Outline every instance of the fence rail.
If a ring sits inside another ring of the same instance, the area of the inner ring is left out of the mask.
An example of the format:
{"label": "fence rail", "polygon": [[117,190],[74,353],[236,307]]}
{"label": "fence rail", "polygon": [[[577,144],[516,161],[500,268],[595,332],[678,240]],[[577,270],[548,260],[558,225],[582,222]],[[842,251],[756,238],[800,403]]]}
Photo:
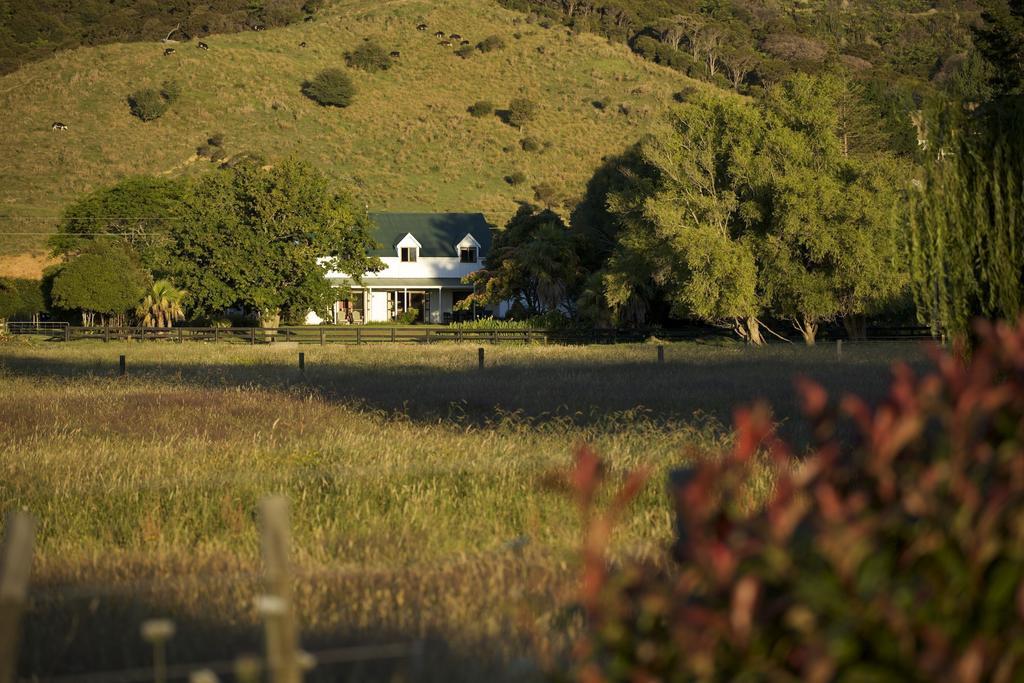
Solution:
{"label": "fence rail", "polygon": [[[665,341],[679,341],[717,337],[732,338],[730,331],[713,328],[698,328],[671,330],[568,329],[564,330],[526,329],[482,329],[472,330],[444,327],[394,326],[292,326],[275,328],[215,327],[75,327],[62,323],[15,323],[7,323],[9,333],[45,335],[49,340],[70,342],[88,339],[106,341],[218,342],[255,345],[291,343],[320,345],[333,344],[374,344],[387,343],[428,344],[440,342],[577,344],[607,344],[643,342],[653,338]],[[866,341],[906,341],[932,338],[928,328],[918,327],[869,328]],[[821,342],[843,338],[838,336],[821,335]]]}

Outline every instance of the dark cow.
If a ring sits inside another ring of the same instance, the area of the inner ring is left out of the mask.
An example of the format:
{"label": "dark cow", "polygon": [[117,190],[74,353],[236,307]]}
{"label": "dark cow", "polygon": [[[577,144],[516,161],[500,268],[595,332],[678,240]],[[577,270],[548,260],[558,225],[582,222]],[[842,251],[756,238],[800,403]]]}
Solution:
{"label": "dark cow", "polygon": [[438,44],[444,47],[452,47],[453,45],[452,41],[447,40],[443,40]]}
{"label": "dark cow", "polygon": [[470,41],[468,40],[462,40],[460,43],[461,46],[466,46],[470,45]]}
{"label": "dark cow", "polygon": [[265,27],[262,25],[257,24],[251,28],[255,31],[263,31]]}
{"label": "dark cow", "polygon": [[198,48],[204,50],[208,50],[209,48],[208,44],[204,43],[206,42],[199,41],[197,45]]}
{"label": "dark cow", "polygon": [[173,48],[166,48],[163,52],[164,57],[165,56],[169,56],[175,54],[176,50]]}
{"label": "dark cow", "polygon": [[425,31],[428,29],[428,25],[424,23],[423,24],[419,24],[416,28],[420,31]]}
{"label": "dark cow", "polygon": [[458,41],[462,40],[462,36],[458,34],[452,34],[448,37],[453,41]]}
{"label": "dark cow", "polygon": [[305,48],[307,47],[307,43],[304,41],[303,41],[299,43],[299,47],[301,48]]}
{"label": "dark cow", "polygon": [[445,38],[445,33],[442,31],[438,31],[436,32],[435,32],[434,36],[439,39]]}
{"label": "dark cow", "polygon": [[64,131],[68,130],[68,126],[60,122],[53,122],[51,129],[55,131]]}
{"label": "dark cow", "polygon": [[400,51],[394,51],[390,52],[390,57],[394,58],[398,58],[402,56],[401,55]]}

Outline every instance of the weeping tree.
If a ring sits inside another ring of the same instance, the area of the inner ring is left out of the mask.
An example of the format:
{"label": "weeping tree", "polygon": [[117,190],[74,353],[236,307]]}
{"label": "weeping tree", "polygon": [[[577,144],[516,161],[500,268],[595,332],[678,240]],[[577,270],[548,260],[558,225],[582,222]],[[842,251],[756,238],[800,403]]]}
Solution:
{"label": "weeping tree", "polygon": [[931,117],[932,127],[927,137],[924,176],[916,195],[911,220],[911,250],[914,293],[919,313],[935,332],[959,337],[967,332],[972,317],[1015,319],[1021,312],[1024,265],[1024,96],[1012,96],[987,104],[971,114],[947,109]]}

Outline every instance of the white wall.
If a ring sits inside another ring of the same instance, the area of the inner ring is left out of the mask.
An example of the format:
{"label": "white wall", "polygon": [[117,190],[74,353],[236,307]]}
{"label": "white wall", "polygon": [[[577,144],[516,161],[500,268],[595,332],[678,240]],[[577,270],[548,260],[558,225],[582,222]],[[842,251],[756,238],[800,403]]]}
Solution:
{"label": "white wall", "polygon": [[370,292],[369,300],[369,307],[367,313],[367,322],[388,322],[387,299],[388,293],[381,291]]}
{"label": "white wall", "polygon": [[[381,258],[386,268],[378,273],[368,273],[363,276],[363,281],[371,285],[374,278],[462,278],[480,269],[482,265],[479,261],[475,263],[461,263],[458,257],[421,257],[417,262],[403,263],[398,256]],[[325,277],[334,279],[348,277],[345,273],[330,270]]]}

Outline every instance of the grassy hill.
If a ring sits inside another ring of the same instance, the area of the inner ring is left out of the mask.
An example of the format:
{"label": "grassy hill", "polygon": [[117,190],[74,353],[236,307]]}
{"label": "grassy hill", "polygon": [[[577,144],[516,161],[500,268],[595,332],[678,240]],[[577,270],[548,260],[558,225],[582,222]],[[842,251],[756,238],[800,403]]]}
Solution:
{"label": "grassy hill", "polygon": [[[196,149],[211,133],[224,133],[227,153],[259,152],[271,162],[294,154],[321,166],[336,182],[356,185],[372,210],[479,210],[498,223],[510,216],[518,199],[532,199],[535,185],[549,183],[568,197],[578,195],[603,156],[620,151],[653,127],[674,93],[684,87],[708,87],[633,55],[627,48],[591,34],[572,35],[563,27],[547,29],[526,22],[522,15],[481,0],[341,0],[316,21],[265,31],[210,36],[208,52],[191,43],[179,44],[176,55],[165,57],[161,43],[116,44],[68,51],[0,78],[0,154],[0,256],[40,251],[60,212],[77,196],[130,174],[187,174],[213,170],[214,164],[196,156]],[[300,83],[326,67],[344,67],[343,54],[369,38],[402,55],[391,70],[373,73],[349,69],[359,91],[355,103],[345,110],[320,107],[300,94]],[[162,118],[145,124],[130,115],[125,98],[133,89],[160,84],[174,78],[182,85],[182,96]],[[465,109],[477,100],[491,100],[499,109],[516,97],[529,97],[540,104],[538,119],[520,132],[495,117],[472,118]],[[474,43],[494,33],[504,38],[507,48],[463,60],[432,36],[436,30],[460,34]],[[527,135],[549,145],[541,151],[524,152],[519,141]],[[504,178],[517,170],[526,174],[525,183],[512,187]],[[66,132],[50,131],[55,120],[70,126]],[[429,32],[416,31],[420,21],[429,24]],[[602,110],[592,102],[604,99],[610,104]]]}

